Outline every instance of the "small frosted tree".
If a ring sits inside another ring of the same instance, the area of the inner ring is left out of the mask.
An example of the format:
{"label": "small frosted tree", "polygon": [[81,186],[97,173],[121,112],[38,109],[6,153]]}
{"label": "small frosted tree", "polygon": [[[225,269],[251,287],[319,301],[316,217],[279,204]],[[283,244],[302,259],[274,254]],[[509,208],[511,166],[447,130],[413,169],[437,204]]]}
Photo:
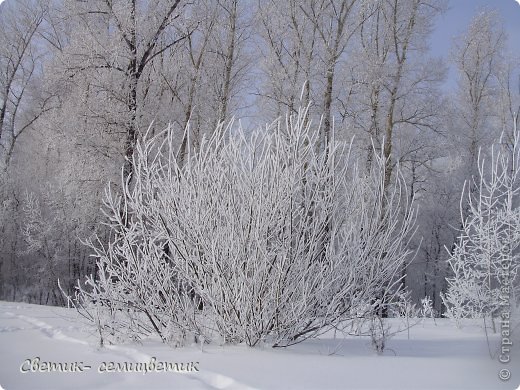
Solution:
{"label": "small frosted tree", "polygon": [[479,153],[478,164],[478,174],[470,185],[465,185],[461,202],[461,215],[468,215],[463,221],[461,234],[452,254],[448,261],[453,275],[447,279],[448,288],[446,293],[442,298],[447,310],[445,315],[454,319],[471,318],[494,319],[499,315],[503,306],[516,306],[519,296],[518,271],[520,264],[520,138],[515,126],[513,137],[507,143],[507,137],[503,135],[498,143],[492,145],[488,158]]}

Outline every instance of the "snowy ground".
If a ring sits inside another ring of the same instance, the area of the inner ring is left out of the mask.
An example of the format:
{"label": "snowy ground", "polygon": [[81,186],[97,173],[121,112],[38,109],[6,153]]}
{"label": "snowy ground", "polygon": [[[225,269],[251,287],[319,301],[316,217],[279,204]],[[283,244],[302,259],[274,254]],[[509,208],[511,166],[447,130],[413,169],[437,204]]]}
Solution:
{"label": "snowy ground", "polygon": [[[155,389],[212,389],[275,389],[387,389],[517,389],[520,384],[520,348],[514,349],[509,364],[502,364],[490,358],[486,339],[482,330],[475,326],[457,330],[448,320],[428,320],[410,329],[410,340],[406,332],[399,333],[389,343],[389,348],[383,356],[378,356],[371,350],[369,340],[365,338],[324,337],[318,340],[311,340],[287,349],[249,348],[244,346],[206,347],[203,352],[196,346],[179,349],[173,349],[153,341],[138,345],[129,345],[98,349],[96,338],[75,321],[76,314],[73,310],[7,302],[0,302],[0,388],[7,389]],[[106,372],[116,367],[117,363],[127,363],[127,369],[137,362],[150,363],[153,357],[156,362],[183,363],[195,362],[187,366],[192,372],[164,372],[128,373]],[[31,372],[31,364],[25,360],[39,357],[40,361],[34,368],[45,370],[45,363],[67,363],[79,372]],[[498,372],[505,368],[511,372],[511,378],[505,382],[499,379]],[[498,335],[489,338],[493,349],[500,345]],[[520,346],[518,336],[513,342]]]}

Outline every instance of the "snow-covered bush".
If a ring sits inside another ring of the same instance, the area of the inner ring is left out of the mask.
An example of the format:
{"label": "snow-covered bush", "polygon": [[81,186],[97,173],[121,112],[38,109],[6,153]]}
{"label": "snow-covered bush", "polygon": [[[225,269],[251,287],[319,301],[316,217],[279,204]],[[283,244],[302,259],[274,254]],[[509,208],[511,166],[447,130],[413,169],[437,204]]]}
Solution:
{"label": "snow-covered bush", "polygon": [[421,300],[421,306],[420,313],[423,318],[431,318],[435,319],[435,310],[434,310],[431,298],[427,296],[422,299]]}
{"label": "snow-covered bush", "polygon": [[518,304],[519,293],[518,272],[520,265],[520,138],[516,129],[511,143],[504,138],[490,148],[489,159],[479,155],[478,175],[465,189],[461,203],[461,213],[463,217],[462,230],[459,240],[449,260],[453,275],[447,279],[448,286],[447,293],[441,297],[446,307],[446,316],[459,320],[463,318],[474,318],[493,319],[499,314],[501,307],[510,307]]}
{"label": "snow-covered bush", "polygon": [[[398,167],[395,182],[386,192],[384,186],[385,162],[380,155],[370,175],[362,176],[349,156],[349,144],[333,140],[325,149],[319,147],[319,129],[313,129],[307,119],[307,110],[301,109],[298,115],[272,124],[248,135],[239,127],[220,125],[211,138],[203,141],[198,152],[188,156],[184,165],[179,167],[173,134],[170,129],[153,137],[146,137],[137,145],[132,178],[123,183],[122,193],[116,196],[109,187],[105,199],[105,211],[112,237],[107,245],[92,241],[99,272],[87,280],[87,287],[80,287],[76,303],[108,334],[131,335],[138,338],[156,332],[166,342],[184,342],[199,338],[253,346],[261,342],[276,346],[286,346],[310,337],[351,318],[357,308],[366,307],[366,316],[393,299],[401,288],[400,271],[410,255],[406,242],[413,233],[415,215],[408,200]],[[101,313],[102,320],[97,319],[92,313]]]}

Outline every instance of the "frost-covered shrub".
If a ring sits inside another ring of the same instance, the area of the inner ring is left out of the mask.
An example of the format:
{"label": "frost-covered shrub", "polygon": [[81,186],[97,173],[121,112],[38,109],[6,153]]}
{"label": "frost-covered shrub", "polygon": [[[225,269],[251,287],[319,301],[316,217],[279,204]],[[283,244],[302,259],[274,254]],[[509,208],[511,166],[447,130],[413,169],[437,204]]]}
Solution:
{"label": "frost-covered shrub", "polygon": [[377,315],[373,315],[370,319],[369,328],[370,335],[372,348],[379,354],[383,353],[386,347],[387,342],[392,335],[390,333],[390,326],[384,319]]}
{"label": "frost-covered shrub", "polygon": [[173,132],[169,130],[139,143],[133,161],[133,177],[123,183],[122,194],[116,195],[108,188],[105,199],[105,210],[112,237],[107,246],[92,241],[99,270],[78,293],[77,305],[112,319],[101,330],[140,337],[157,332],[165,342],[181,343],[196,339],[253,345],[263,342],[276,346],[286,346],[313,336],[352,317],[358,307],[368,308],[366,314],[375,312],[375,301],[388,302],[401,288],[398,275],[409,255],[407,241],[413,232],[414,213],[405,198],[403,182],[397,168],[395,184],[384,189],[384,161],[380,155],[371,173],[364,178],[350,159],[348,144],[333,140],[326,148],[320,147],[318,133],[306,120],[307,110],[300,110],[299,115],[247,134],[240,128],[219,126],[211,138],[203,141],[198,152],[188,156],[183,167],[177,163]]}
{"label": "frost-covered shrub", "polygon": [[427,296],[422,299],[421,300],[421,304],[420,313],[423,318],[435,318],[435,310],[434,310],[431,298]]}
{"label": "frost-covered shrub", "polygon": [[[458,320],[465,318],[495,318],[503,308],[508,310],[518,304],[520,289],[518,278],[518,272],[520,265],[520,140],[516,128],[512,144],[505,143],[505,137],[497,144],[492,146],[489,158],[479,157],[478,176],[464,189],[469,189],[467,196],[467,205],[461,200],[461,213],[463,217],[462,230],[459,240],[448,262],[452,271],[452,276],[447,279],[448,288],[446,294],[441,296],[446,307],[446,316]],[[463,190],[463,198],[467,195]]]}

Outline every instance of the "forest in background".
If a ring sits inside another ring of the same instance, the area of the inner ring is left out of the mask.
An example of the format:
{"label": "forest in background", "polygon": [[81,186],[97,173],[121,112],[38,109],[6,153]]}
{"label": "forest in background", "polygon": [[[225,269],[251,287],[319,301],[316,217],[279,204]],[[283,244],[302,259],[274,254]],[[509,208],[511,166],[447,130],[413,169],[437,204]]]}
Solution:
{"label": "forest in background", "polygon": [[[402,271],[404,284],[416,302],[428,295],[438,313],[443,311],[440,294],[448,289],[446,279],[453,272],[446,261],[454,254],[461,228],[461,194],[465,181],[478,174],[480,147],[484,154],[494,141],[512,145],[520,107],[519,53],[508,53],[502,22],[493,10],[482,10],[453,43],[449,58],[431,58],[427,46],[437,17],[446,10],[449,2],[428,0],[323,0],[283,1],[195,0],[100,0],[78,1],[42,0],[6,0],[0,7],[0,299],[59,305],[66,303],[56,283],[59,278],[62,288],[72,296],[77,280],[96,272],[91,248],[83,243],[94,234],[109,241],[105,215],[100,210],[107,182],[114,182],[114,191],[125,190],[120,178],[130,178],[136,167],[130,163],[144,134],[158,134],[170,125],[178,167],[182,167],[203,147],[205,138],[211,138],[221,123],[239,117],[246,133],[282,117],[299,114],[300,107],[309,107],[308,120],[319,126],[318,145],[329,145],[332,139],[353,140],[351,151],[359,163],[359,176],[368,175],[381,157],[385,167],[383,188],[390,191],[399,172],[417,209],[417,232],[406,244],[412,256]],[[457,83],[453,91],[443,88],[449,65],[457,70]]]}

